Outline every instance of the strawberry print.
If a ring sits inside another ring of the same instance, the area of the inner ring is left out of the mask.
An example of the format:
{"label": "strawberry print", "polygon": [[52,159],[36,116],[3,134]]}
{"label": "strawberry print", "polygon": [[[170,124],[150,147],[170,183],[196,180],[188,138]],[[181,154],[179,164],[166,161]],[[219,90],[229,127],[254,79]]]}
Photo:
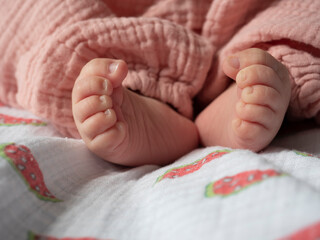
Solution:
{"label": "strawberry print", "polygon": [[[99,240],[99,239],[91,237],[87,237],[73,238],[69,237],[63,238],[57,238],[49,236],[45,236],[37,234],[34,233],[30,231],[29,233],[28,231],[28,240]],[[109,239],[104,239],[107,240]]]}
{"label": "strawberry print", "polygon": [[164,173],[164,174],[157,178],[156,182],[159,182],[166,178],[172,179],[190,174],[200,169],[203,165],[228,153],[232,151],[230,150],[225,149],[223,150],[219,150],[211,153],[206,156],[205,157],[190,164],[185,165],[177,167],[170,169]]}
{"label": "strawberry print", "polygon": [[49,201],[57,202],[61,201],[51,194],[45,184],[43,176],[38,164],[31,152],[26,146],[22,145],[17,145],[14,143],[10,143],[8,144],[4,144],[0,145],[0,156],[7,160],[10,164],[22,178],[27,186],[28,186],[30,191],[36,195],[39,199]]}
{"label": "strawberry print", "polygon": [[280,240],[319,240],[320,238],[320,222],[318,222],[316,223],[311,225],[297,232],[296,232],[289,236],[279,239]]}
{"label": "strawberry print", "polygon": [[35,119],[23,118],[15,117],[3,114],[0,114],[0,126],[5,126],[22,125],[28,125],[43,126],[47,124],[39,120]]}
{"label": "strawberry print", "polygon": [[217,181],[211,183],[207,185],[206,190],[206,194],[205,192],[206,197],[223,196],[228,196],[232,194],[237,193],[250,186],[254,184],[262,181],[272,177],[280,176],[285,175],[272,169],[267,170],[255,170],[242,172],[233,176],[227,176]]}
{"label": "strawberry print", "polygon": [[0,107],[1,107],[5,106],[1,101],[0,103]]}

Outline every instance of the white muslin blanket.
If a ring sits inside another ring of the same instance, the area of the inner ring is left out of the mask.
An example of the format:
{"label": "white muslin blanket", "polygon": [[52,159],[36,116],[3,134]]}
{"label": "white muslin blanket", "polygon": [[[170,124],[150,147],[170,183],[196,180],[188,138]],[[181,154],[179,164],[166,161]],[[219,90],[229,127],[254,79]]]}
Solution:
{"label": "white muslin blanket", "polygon": [[129,239],[133,240],[156,239],[216,239],[276,239],[320,239],[320,160],[317,156],[320,152],[320,130],[316,128],[278,137],[265,151],[258,153],[242,150],[228,149],[220,146],[197,149],[165,167],[150,165],[133,168],[125,168],[103,161],[89,152],[82,141],[61,137],[50,124],[22,110],[1,106],[0,111],[0,239],[12,240],[25,239],[49,239],[53,240],[96,239]]}

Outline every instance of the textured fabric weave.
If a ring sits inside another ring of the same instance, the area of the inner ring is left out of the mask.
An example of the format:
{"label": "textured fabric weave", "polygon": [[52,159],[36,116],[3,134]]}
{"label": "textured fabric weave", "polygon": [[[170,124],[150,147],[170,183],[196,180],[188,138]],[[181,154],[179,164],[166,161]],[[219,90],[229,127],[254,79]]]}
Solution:
{"label": "textured fabric weave", "polygon": [[320,2],[311,0],[290,0],[268,1],[263,4],[258,0],[245,0],[241,1],[231,0],[166,0],[162,1],[150,0],[129,1],[73,0],[60,1],[56,0],[18,0],[12,1],[0,0],[0,101],[13,106],[25,108],[39,116],[49,119],[64,135],[78,137],[71,110],[71,93],[74,82],[81,69],[89,60],[99,57],[106,57],[126,60],[129,66],[129,73],[123,85],[144,95],[158,99],[173,106],[186,117],[192,117],[192,100],[203,86],[205,80],[214,82],[215,78],[207,79],[207,74],[217,63],[212,58],[221,59],[237,51],[256,46],[262,46],[289,68],[292,81],[292,95],[289,112],[293,118],[320,118],[320,49],[320,37],[318,33],[320,28]]}

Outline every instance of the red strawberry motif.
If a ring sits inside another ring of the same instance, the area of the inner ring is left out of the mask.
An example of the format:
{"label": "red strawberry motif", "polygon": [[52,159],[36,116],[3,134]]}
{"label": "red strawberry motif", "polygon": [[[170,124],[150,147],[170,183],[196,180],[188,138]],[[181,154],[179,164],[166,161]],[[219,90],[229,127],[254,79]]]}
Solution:
{"label": "red strawberry motif", "polygon": [[280,239],[281,240],[316,240],[320,239],[320,222],[318,222],[316,223],[311,225],[291,235]]}
{"label": "red strawberry motif", "polygon": [[[96,238],[88,237],[72,238],[69,237],[65,238],[57,238],[49,236],[45,236],[37,234],[34,233],[30,231],[29,233],[28,231],[28,240],[99,240]],[[107,240],[106,238],[105,240]]]}
{"label": "red strawberry motif", "polygon": [[15,117],[3,114],[0,114],[0,126],[5,126],[22,125],[30,125],[41,126],[46,125],[46,123],[36,119],[32,119],[24,118]]}
{"label": "red strawberry motif", "polygon": [[224,150],[219,150],[211,153],[206,156],[205,157],[190,164],[185,165],[177,167],[170,169],[164,173],[164,174],[157,178],[156,182],[159,182],[166,178],[172,179],[175,178],[184,176],[192,173],[200,169],[203,165],[228,153],[232,151],[226,149]]}
{"label": "red strawberry motif", "polygon": [[233,176],[227,176],[217,181],[211,183],[207,185],[206,190],[206,194],[205,192],[206,197],[213,197],[218,195],[223,196],[227,196],[238,192],[251,185],[262,181],[271,177],[274,177],[284,175],[284,174],[278,172],[272,169],[266,170],[255,170],[242,172]]}
{"label": "red strawberry motif", "polygon": [[0,156],[6,159],[11,165],[19,174],[22,178],[27,186],[29,187],[30,191],[34,193],[39,199],[43,200],[56,202],[61,201],[51,194],[45,184],[43,176],[38,164],[31,152],[26,146],[22,145],[17,145],[13,143],[5,144],[0,145]]}
{"label": "red strawberry motif", "polygon": [[1,101],[0,103],[0,107],[1,107],[5,106]]}

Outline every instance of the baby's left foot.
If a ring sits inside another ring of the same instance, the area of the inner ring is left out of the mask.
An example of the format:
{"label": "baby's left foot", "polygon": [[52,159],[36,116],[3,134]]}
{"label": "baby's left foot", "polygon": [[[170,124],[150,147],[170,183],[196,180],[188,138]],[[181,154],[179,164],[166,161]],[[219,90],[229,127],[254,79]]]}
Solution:
{"label": "baby's left foot", "polygon": [[287,69],[279,62],[266,52],[262,50],[253,48],[242,51],[230,57],[224,62],[223,67],[225,74],[237,81],[233,84],[217,98],[197,117],[196,122],[200,135],[201,141],[205,146],[220,145],[234,148],[249,149],[253,151],[260,151],[270,143],[279,131],[288,107],[291,92],[289,75]]}

